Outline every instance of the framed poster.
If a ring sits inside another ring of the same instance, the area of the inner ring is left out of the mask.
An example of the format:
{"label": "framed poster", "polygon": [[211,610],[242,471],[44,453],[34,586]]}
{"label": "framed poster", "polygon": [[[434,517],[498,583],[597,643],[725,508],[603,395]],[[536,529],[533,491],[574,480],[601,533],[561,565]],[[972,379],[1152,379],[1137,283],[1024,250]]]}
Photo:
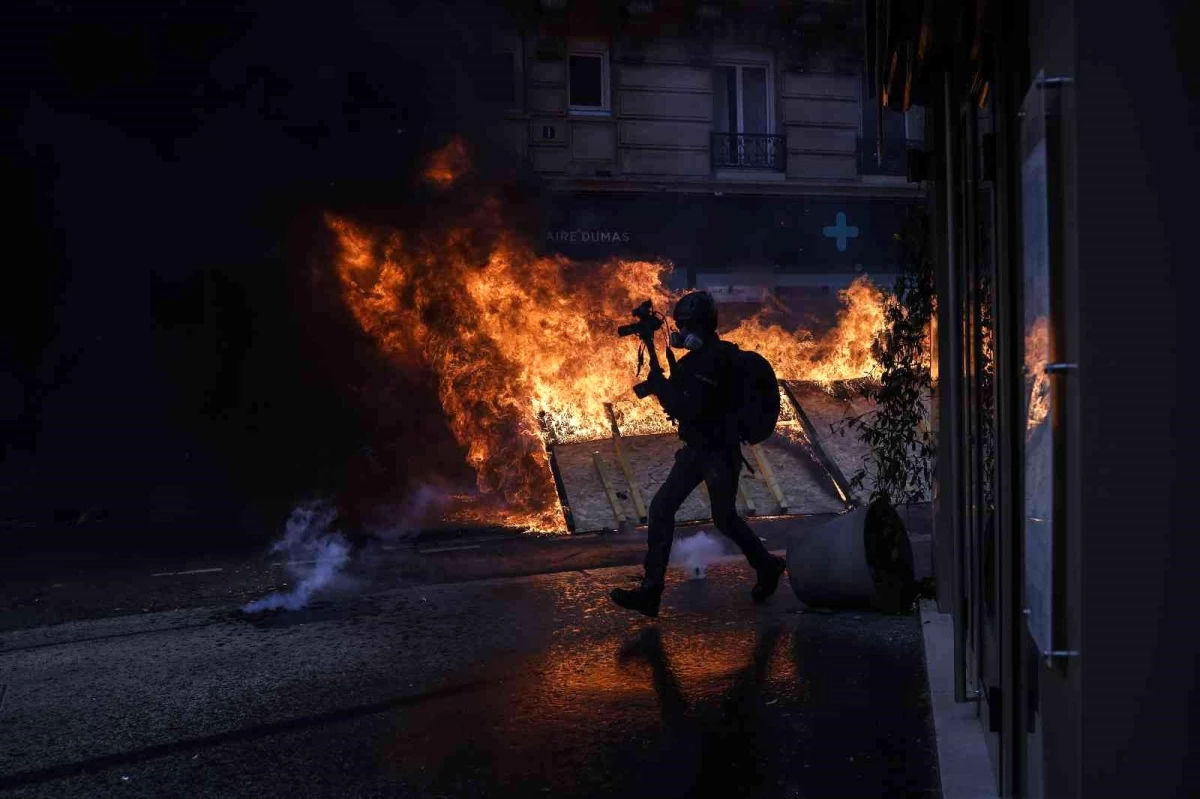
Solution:
{"label": "framed poster", "polygon": [[1052,205],[1052,179],[1048,126],[1047,85],[1042,72],[1038,74],[1022,105],[1021,148],[1022,263],[1024,302],[1024,417],[1025,421],[1023,541],[1024,545],[1024,612],[1029,631],[1040,652],[1049,654],[1054,648],[1055,635],[1054,580],[1055,481],[1053,383],[1046,367],[1055,361],[1053,298]]}

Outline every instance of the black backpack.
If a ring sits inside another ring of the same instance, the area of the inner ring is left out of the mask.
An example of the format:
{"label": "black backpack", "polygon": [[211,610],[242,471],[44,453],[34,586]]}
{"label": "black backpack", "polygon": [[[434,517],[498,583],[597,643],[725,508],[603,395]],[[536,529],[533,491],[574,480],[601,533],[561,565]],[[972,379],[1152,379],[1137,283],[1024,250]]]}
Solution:
{"label": "black backpack", "polygon": [[775,373],[769,362],[761,355],[754,351],[741,349],[731,343],[726,343],[729,351],[729,361],[732,373],[731,390],[729,400],[737,419],[738,434],[741,441],[752,445],[761,443],[771,436],[777,424],[780,412],[779,387]]}

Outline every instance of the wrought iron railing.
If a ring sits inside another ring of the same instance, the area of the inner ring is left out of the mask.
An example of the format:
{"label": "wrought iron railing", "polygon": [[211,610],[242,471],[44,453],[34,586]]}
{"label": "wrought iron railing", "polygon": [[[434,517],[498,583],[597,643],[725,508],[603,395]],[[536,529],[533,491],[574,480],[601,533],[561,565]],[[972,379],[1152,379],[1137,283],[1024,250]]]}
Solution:
{"label": "wrought iron railing", "polygon": [[711,159],[713,168],[746,168],[761,169],[781,172],[786,170],[786,150],[785,137],[776,135],[750,134],[713,133],[711,144]]}
{"label": "wrought iron railing", "polygon": [[912,149],[922,149],[924,145],[920,140],[890,139],[885,138],[882,144],[881,159],[878,155],[877,138],[858,138],[858,170],[860,175],[880,175],[907,176],[907,150]]}

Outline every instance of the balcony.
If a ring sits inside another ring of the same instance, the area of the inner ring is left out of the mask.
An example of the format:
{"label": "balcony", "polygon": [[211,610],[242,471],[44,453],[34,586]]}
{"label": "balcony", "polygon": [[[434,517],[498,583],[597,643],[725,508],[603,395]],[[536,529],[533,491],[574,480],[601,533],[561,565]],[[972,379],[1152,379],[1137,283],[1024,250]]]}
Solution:
{"label": "balcony", "polygon": [[873,137],[866,139],[859,138],[857,143],[858,165],[859,175],[907,176],[907,150],[912,149],[923,149],[923,142],[919,140],[884,139],[882,147],[882,158],[877,160],[876,153],[877,140]]}
{"label": "balcony", "polygon": [[734,168],[757,169],[782,173],[786,168],[786,152],[785,137],[775,135],[757,134],[713,133],[711,141],[711,161],[714,169]]}

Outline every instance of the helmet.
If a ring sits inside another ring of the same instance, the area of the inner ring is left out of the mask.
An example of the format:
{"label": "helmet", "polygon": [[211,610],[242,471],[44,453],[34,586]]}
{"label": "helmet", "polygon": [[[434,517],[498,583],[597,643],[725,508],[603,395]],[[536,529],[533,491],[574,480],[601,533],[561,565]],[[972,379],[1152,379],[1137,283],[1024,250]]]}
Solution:
{"label": "helmet", "polygon": [[676,303],[673,314],[676,325],[680,327],[687,327],[702,331],[715,332],[717,325],[717,307],[712,295],[705,291],[695,291],[684,296]]}

